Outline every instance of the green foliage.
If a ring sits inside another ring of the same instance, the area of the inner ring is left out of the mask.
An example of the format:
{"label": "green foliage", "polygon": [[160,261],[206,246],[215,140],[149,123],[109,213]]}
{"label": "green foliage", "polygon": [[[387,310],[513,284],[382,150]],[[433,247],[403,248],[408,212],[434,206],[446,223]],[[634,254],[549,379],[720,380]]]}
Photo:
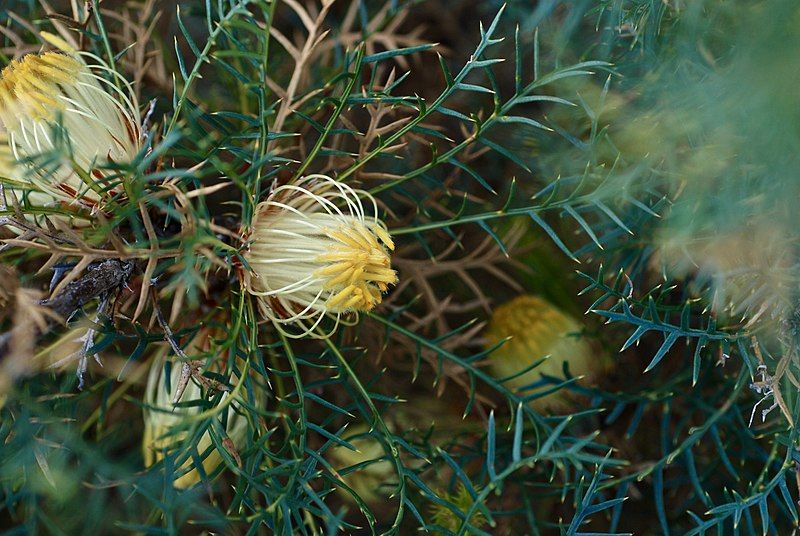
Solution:
{"label": "green foliage", "polygon": [[[34,29],[78,35],[83,46],[130,80],[153,107],[144,146],[133,162],[112,164],[114,183],[125,191],[98,217],[1,191],[0,222],[27,232],[1,237],[0,262],[14,274],[9,297],[23,287],[46,290],[51,272],[76,278],[100,259],[121,258],[135,264],[135,275],[114,295],[91,300],[30,349],[30,368],[12,377],[0,355],[0,374],[11,377],[0,415],[0,522],[21,533],[139,532],[158,535],[194,531],[278,534],[405,534],[417,530],[447,534],[784,534],[797,525],[797,422],[800,416],[797,352],[796,154],[798,8],[784,0],[756,2],[620,0],[596,2],[452,2],[452,16],[470,20],[471,50],[433,45],[403,26],[407,16],[416,25],[423,2],[300,3],[262,0],[186,2],[160,26],[154,10],[144,12],[142,28],[155,28],[141,50],[125,40],[134,30],[101,6],[48,18],[36,3],[16,0],[1,11],[0,61],[40,48]],[[400,282],[382,306],[326,340],[290,339],[264,321],[240,281],[254,208],[274,185],[321,172],[374,194],[394,241]],[[556,301],[587,311],[584,334],[599,352],[618,354],[612,371],[595,386],[572,376],[568,367],[518,391],[489,373],[479,334],[492,306],[521,292],[544,293],[567,289]],[[194,362],[203,396],[178,403],[198,411],[170,434],[182,439],[147,469],[141,455],[144,378],[159,352],[168,352],[175,367]],[[528,402],[565,389],[579,402],[548,415]],[[527,276],[514,258],[538,267],[537,255],[556,267],[557,283]],[[45,366],[80,336],[84,344],[62,370]],[[245,439],[234,444],[225,430],[234,413],[247,420]],[[90,368],[82,391],[73,373],[76,357],[105,363]],[[34,158],[41,171],[71,155],[65,147]],[[186,491],[172,486],[192,461],[200,482]],[[2,331],[12,335],[20,315],[0,312]],[[383,482],[366,496],[353,481]],[[163,69],[136,60],[159,56]],[[375,446],[356,458],[357,443]],[[0,176],[8,191],[21,184]],[[214,451],[221,463],[203,465]],[[213,448],[198,447],[205,435]]]}

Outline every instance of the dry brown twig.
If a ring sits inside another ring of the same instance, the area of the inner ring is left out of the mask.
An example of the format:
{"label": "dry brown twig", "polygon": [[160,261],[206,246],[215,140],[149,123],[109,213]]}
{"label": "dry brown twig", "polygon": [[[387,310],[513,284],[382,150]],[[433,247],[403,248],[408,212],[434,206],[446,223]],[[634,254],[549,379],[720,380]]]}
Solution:
{"label": "dry brown twig", "polygon": [[[355,29],[360,1],[352,1],[342,22],[337,36],[331,38],[320,45],[319,52],[327,52],[337,46],[352,48],[363,39],[366,33],[368,37],[365,44],[366,48],[366,54],[373,54],[378,52],[378,46],[385,50],[396,50],[401,48],[417,46],[428,43],[421,37],[425,31],[424,25],[418,25],[408,32],[404,32],[401,27],[408,15],[408,9],[404,7],[395,16],[389,17],[393,2],[387,1],[368,23],[365,31]],[[410,67],[407,58],[399,55],[395,60],[402,69],[406,70]]]}
{"label": "dry brown twig", "polygon": [[[409,32],[402,31],[400,27],[407,13],[404,7],[400,14],[390,15],[392,2],[388,2],[370,19],[364,32],[354,30],[358,12],[359,0],[352,0],[338,32],[334,36],[322,27],[334,1],[308,2],[304,8],[297,0],[283,0],[285,4],[298,16],[304,27],[304,34],[292,40],[278,28],[272,25],[270,34],[292,58],[294,65],[285,86],[278,82],[275,76],[266,77],[265,84],[282,100],[270,130],[274,132],[282,131],[294,110],[316,96],[332,89],[327,86],[307,91],[303,88],[311,66],[320,62],[328,62],[328,56],[335,47],[342,47],[351,50],[363,41],[366,54],[372,54],[381,49],[388,50],[424,44],[420,36],[424,29],[418,26]],[[278,147],[279,139],[270,142],[268,150],[278,150],[283,154],[293,147]],[[394,59],[402,69],[408,69],[408,59],[402,55]],[[340,146],[344,143],[341,135],[332,137],[330,143],[332,147]],[[302,135],[296,143],[301,152],[305,144]],[[335,159],[331,158],[326,169],[336,169]],[[310,125],[303,123],[298,127],[306,133]],[[358,132],[351,120],[348,127]],[[320,117],[325,114],[325,110],[319,110]],[[348,120],[343,114],[342,120],[345,124]],[[372,134],[367,139],[375,139]],[[395,124],[396,129],[401,124]]]}
{"label": "dry brown twig", "polygon": [[[36,43],[28,43],[20,36],[18,32],[8,27],[0,26],[0,32],[7,37],[14,43],[14,47],[3,47],[0,52],[13,57],[18,58],[25,54],[36,52],[41,49],[41,45]],[[9,20],[18,25],[27,32],[37,36],[41,42],[44,42],[38,29],[27,20],[10,9],[6,9],[5,13]]]}
{"label": "dry brown twig", "polygon": [[[275,26],[270,26],[270,34],[286,51],[293,58],[294,66],[289,82],[285,89],[281,89],[279,85],[268,76],[266,80],[267,85],[281,97],[281,103],[277,111],[271,130],[275,132],[281,132],[285,122],[296,106],[303,102],[296,102],[302,80],[314,55],[315,49],[325,38],[328,32],[321,29],[330,8],[334,0],[323,0],[322,7],[316,17],[312,17],[310,13],[295,0],[283,0],[283,2],[295,12],[302,22],[307,33],[300,46],[296,46]],[[268,146],[268,150],[274,149],[277,140],[273,140]],[[303,100],[308,99],[312,95],[306,95]]]}
{"label": "dry brown twig", "polygon": [[164,96],[172,93],[172,80],[164,61],[164,55],[158,47],[155,32],[163,13],[157,9],[158,0],[144,0],[140,2],[130,2],[120,11],[102,8],[101,13],[105,19],[117,21],[119,29],[109,34],[110,38],[116,42],[117,49],[127,51],[121,59],[121,64],[131,75],[133,88],[137,98],[141,103],[143,82],[152,89],[157,88]]}
{"label": "dry brown twig", "polygon": [[[466,255],[457,258],[454,254],[462,247],[460,241],[454,241],[432,260],[428,259],[421,260],[406,258],[412,251],[421,248],[417,243],[397,253],[394,261],[403,276],[393,296],[401,295],[411,284],[418,290],[430,311],[437,311],[436,320],[438,335],[443,335],[453,330],[447,321],[448,313],[462,313],[481,307],[488,315],[491,311],[491,301],[471,272],[476,271],[483,271],[518,292],[522,287],[508,274],[498,267],[502,264],[518,264],[511,255],[503,252],[492,237],[486,237]],[[459,308],[440,309],[441,297],[437,295],[432,279],[449,274],[457,276],[472,293],[474,300],[469,302],[469,309],[464,306],[464,301]],[[524,228],[516,225],[502,239],[508,251],[513,253],[524,234]]]}
{"label": "dry brown twig", "polygon": [[782,356],[773,375],[769,375],[767,365],[764,360],[758,340],[754,335],[751,339],[751,344],[754,352],[759,362],[758,370],[761,376],[760,380],[751,383],[750,388],[754,391],[763,396],[753,407],[750,418],[749,425],[752,425],[756,410],[760,404],[771,397],[774,403],[768,408],[762,411],[762,422],[766,419],[767,415],[774,409],[778,407],[788,421],[790,426],[793,426],[792,412],[786,403],[781,393],[780,380],[788,369],[788,366],[792,359],[792,353],[787,353]]}
{"label": "dry brown twig", "polygon": [[205,361],[191,359],[182,349],[169,324],[164,317],[158,302],[158,296],[155,288],[150,286],[150,292],[154,313],[164,333],[164,338],[171,348],[181,361],[181,372],[179,380],[175,388],[175,393],[172,403],[177,404],[188,386],[189,381],[193,378],[207,389],[228,392],[232,391],[229,387],[215,380],[205,377],[200,370],[205,366]]}

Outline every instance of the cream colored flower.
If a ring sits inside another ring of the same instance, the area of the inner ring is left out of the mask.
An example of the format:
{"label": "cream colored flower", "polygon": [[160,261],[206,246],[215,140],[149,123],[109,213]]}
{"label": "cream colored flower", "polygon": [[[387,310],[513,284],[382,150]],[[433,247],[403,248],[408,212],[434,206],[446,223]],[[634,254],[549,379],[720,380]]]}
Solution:
{"label": "cream colored flower", "polygon": [[[384,449],[379,441],[369,434],[369,428],[364,425],[357,425],[344,438],[347,442],[358,450],[354,451],[342,445],[334,445],[328,452],[327,456],[334,469],[339,472],[342,479],[366,504],[373,505],[388,498],[397,481],[396,470],[393,462],[388,459],[384,459],[385,455]],[[350,502],[354,500],[350,493],[342,491],[342,496]]]}
{"label": "cream colored flower", "polygon": [[[185,421],[201,411],[200,407],[174,407],[173,399],[181,374],[181,362],[173,362],[169,380],[170,391],[167,390],[166,373],[166,356],[162,355],[154,359],[149,373],[145,396],[143,450],[145,466],[150,466],[162,460],[166,453],[181,452],[182,444],[187,440],[191,426]],[[202,464],[206,474],[211,473],[224,462],[222,457],[214,446],[208,431],[205,431],[197,445],[197,451],[203,460]],[[243,415],[236,412],[228,405],[222,412],[227,411],[227,425],[226,432],[233,444],[241,446],[244,442],[248,429],[247,418]],[[174,487],[183,489],[188,488],[200,481],[200,474],[188,458],[176,472],[179,476],[174,480]],[[181,398],[182,402],[201,399],[203,395],[201,388],[191,379]],[[223,401],[231,394],[224,392]]]}
{"label": "cream colored flower", "polygon": [[[105,197],[118,193],[121,189],[116,172],[105,168],[110,163],[124,163],[132,160],[141,148],[142,129],[137,102],[128,82],[92,55],[71,50],[67,44],[55,36],[46,35],[47,39],[60,47],[62,51],[27,55],[5,67],[0,75],[0,124],[4,133],[0,138],[0,174],[6,181],[25,189],[46,192],[52,199],[73,202],[95,210]],[[34,158],[61,148],[67,156],[53,160]],[[91,58],[93,64],[87,64],[83,57]]]}
{"label": "cream colored flower", "polygon": [[[353,189],[324,175],[311,175],[295,183],[277,187],[265,202],[258,205],[251,226],[249,248],[245,255],[250,270],[243,275],[246,290],[259,298],[260,311],[290,337],[319,336],[318,327],[325,316],[335,319],[334,330],[345,314],[371,310],[382,301],[382,296],[397,280],[397,274],[391,267],[389,251],[394,250],[394,244],[383,222],[378,219],[376,201],[366,192]],[[291,324],[298,326],[299,332],[286,332],[282,327]],[[371,214],[365,210],[362,198],[371,204]]]}

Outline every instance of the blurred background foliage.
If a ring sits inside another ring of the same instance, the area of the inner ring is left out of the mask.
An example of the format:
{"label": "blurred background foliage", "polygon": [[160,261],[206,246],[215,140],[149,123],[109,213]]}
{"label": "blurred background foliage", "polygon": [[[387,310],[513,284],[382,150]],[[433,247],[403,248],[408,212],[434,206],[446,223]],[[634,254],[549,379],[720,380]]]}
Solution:
{"label": "blurred background foliage", "polygon": [[[104,1],[83,29],[88,3],[9,0],[0,9],[0,61],[40,50],[39,30],[83,31],[87,48],[108,60],[108,49],[145,104],[154,98],[152,154],[131,165],[135,188],[111,221],[83,231],[81,241],[100,249],[112,227],[124,234],[140,267],[113,316],[88,305],[65,329],[45,336],[21,375],[1,357],[4,404],[0,413],[0,523],[11,533],[409,534],[420,529],[439,534],[790,534],[798,524],[798,321],[797,182],[800,8],[790,0],[436,1]],[[327,341],[289,341],[257,319],[235,276],[239,251],[213,224],[238,233],[271,183],[312,172],[330,173],[376,194],[398,248],[393,260],[401,279],[382,307]],[[160,306],[184,352],[205,364],[206,376],[237,389],[234,394],[199,387],[178,406],[196,418],[172,427],[175,440],[148,469],[142,447],[147,370],[169,353],[156,317]],[[52,272],[37,273],[49,254],[17,245],[0,250],[9,283],[0,299],[12,304],[22,290],[45,291]],[[49,370],[91,324],[99,334],[91,352],[103,355],[79,391],[73,365]],[[0,320],[10,333],[23,312],[3,304]],[[194,486],[172,486],[191,464],[199,470]],[[547,336],[566,335],[545,365],[535,349],[557,347]],[[223,181],[231,184],[189,199],[182,195]],[[232,419],[247,423],[247,432],[233,440]],[[154,299],[137,309],[153,277]],[[155,220],[159,236],[147,235],[148,219]],[[495,319],[494,309],[517,302]]]}

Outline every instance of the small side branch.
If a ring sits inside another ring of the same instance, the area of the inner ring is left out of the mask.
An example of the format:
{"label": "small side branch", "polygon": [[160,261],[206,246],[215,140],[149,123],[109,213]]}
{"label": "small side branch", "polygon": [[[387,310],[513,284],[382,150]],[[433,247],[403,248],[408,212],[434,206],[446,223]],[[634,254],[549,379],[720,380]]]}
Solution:
{"label": "small side branch", "polygon": [[206,364],[201,360],[193,360],[184,352],[164,316],[159,305],[155,288],[151,286],[151,297],[156,318],[164,333],[165,340],[170,346],[181,362],[181,372],[178,383],[175,388],[175,392],[172,403],[175,405],[180,401],[188,385],[192,377],[207,389],[226,392],[232,391],[229,387],[215,380],[205,377],[202,373],[201,368]]}

